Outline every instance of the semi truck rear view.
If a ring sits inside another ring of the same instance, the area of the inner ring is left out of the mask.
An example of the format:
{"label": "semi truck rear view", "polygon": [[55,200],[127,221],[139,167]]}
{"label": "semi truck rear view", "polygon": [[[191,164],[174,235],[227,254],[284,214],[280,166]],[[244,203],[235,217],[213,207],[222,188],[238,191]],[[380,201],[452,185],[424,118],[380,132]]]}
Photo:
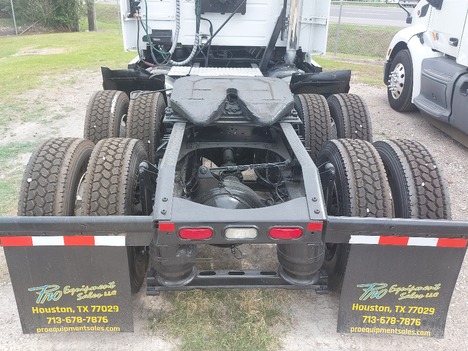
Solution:
{"label": "semi truck rear view", "polygon": [[[357,95],[349,93],[350,71],[323,72],[311,56],[325,52],[330,2],[310,0],[249,0],[227,1],[205,0],[121,1],[124,48],[138,52],[138,56],[125,70],[102,68],[103,90],[96,92],[88,103],[83,138],[53,138],[43,143],[32,155],[24,173],[17,217],[0,218],[0,239],[6,255],[24,333],[67,331],[133,331],[131,295],[144,287],[148,296],[169,290],[257,288],[313,289],[318,293],[341,292],[338,332],[352,333],[382,333],[442,337],[451,296],[467,249],[468,223],[451,221],[448,189],[441,169],[426,147],[413,140],[373,140],[371,118],[365,102]],[[278,264],[274,269],[261,266],[247,269],[207,268],[199,263],[199,252],[208,246],[221,252],[219,256],[238,254],[243,244],[275,245]]]}

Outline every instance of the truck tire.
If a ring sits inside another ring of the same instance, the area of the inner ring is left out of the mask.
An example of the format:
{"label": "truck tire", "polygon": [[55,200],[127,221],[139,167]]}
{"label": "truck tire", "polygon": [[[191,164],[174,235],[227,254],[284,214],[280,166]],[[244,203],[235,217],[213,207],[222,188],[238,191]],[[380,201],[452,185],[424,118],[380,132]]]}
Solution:
{"label": "truck tire", "polygon": [[114,137],[125,136],[125,129],[121,127],[125,121],[129,104],[129,100],[126,94],[121,91],[109,90],[97,91],[92,97],[91,97],[87,107],[84,129],[84,138],[96,143],[103,139]]}
{"label": "truck tire", "polygon": [[158,92],[142,92],[139,96],[130,100],[129,109],[127,119],[127,137],[141,140],[144,144],[150,161],[154,163],[155,159],[156,151],[160,143],[163,134],[162,127],[162,118],[163,120],[166,105],[163,95]]}
{"label": "truck tire", "polygon": [[94,145],[91,141],[77,138],[54,138],[46,141],[34,151],[26,167],[22,181],[18,205],[18,216],[73,216],[75,212],[75,205],[77,198],[77,191],[81,180],[84,174]]}
{"label": "truck tire", "polygon": [[412,103],[413,77],[413,71],[411,55],[409,50],[405,49],[398,52],[391,63],[390,69],[390,73],[388,80],[387,98],[390,105],[395,111],[402,112],[408,112],[417,110],[416,106]]}
{"label": "truck tire", "polygon": [[388,176],[393,198],[395,213],[395,217],[400,218],[439,219],[451,219],[450,202],[447,186],[444,179],[441,171],[433,157],[430,153],[423,145],[418,142],[409,140],[388,140],[375,142],[375,146],[383,161]]}
{"label": "truck tire", "polygon": [[[337,216],[366,217],[392,217],[393,209],[389,186],[384,166],[377,151],[369,142],[356,139],[338,139],[326,143],[319,154],[317,164],[324,164],[331,163],[335,169],[335,180],[333,188],[331,204],[327,204],[328,215]],[[328,274],[329,280],[329,289],[340,292],[349,256],[350,244],[327,244],[324,266]]]}
{"label": "truck tire", "polygon": [[364,100],[360,96],[353,94],[332,94],[327,100],[332,118],[336,126],[337,138],[360,139],[372,142],[372,126],[370,114],[367,106]]}
{"label": "truck tire", "polygon": [[[142,215],[142,208],[139,184],[139,164],[148,157],[141,141],[125,138],[108,138],[100,141],[93,150],[87,170],[84,183],[83,200],[83,215],[96,216]],[[146,247],[127,247],[129,265],[131,289],[132,293],[137,293],[142,286],[148,264],[148,251]]]}
{"label": "truck tire", "polygon": [[304,124],[299,132],[304,138],[305,142],[305,146],[308,151],[311,158],[315,161],[323,143],[333,138],[332,137],[332,120],[326,99],[322,95],[316,94],[299,94],[294,96],[295,102],[295,108]]}

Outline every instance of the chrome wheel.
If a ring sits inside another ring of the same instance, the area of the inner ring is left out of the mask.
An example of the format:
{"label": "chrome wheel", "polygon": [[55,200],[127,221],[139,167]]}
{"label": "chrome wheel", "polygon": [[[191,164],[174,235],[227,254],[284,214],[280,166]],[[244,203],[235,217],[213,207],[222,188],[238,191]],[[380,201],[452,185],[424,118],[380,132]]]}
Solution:
{"label": "chrome wheel", "polygon": [[399,99],[403,91],[405,82],[405,68],[403,64],[402,63],[398,63],[395,67],[395,69],[390,73],[389,78],[389,85],[388,87],[394,99]]}

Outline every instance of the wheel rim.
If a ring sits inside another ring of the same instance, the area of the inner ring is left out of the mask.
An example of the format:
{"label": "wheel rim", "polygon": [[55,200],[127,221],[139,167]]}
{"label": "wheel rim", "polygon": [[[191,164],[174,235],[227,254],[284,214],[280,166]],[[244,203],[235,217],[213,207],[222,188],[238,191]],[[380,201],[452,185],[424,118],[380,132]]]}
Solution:
{"label": "wheel rim", "polygon": [[402,63],[398,63],[390,74],[389,77],[389,87],[388,87],[391,94],[394,99],[398,99],[401,95],[403,91],[405,83],[405,77],[406,75],[404,66]]}
{"label": "wheel rim", "polygon": [[83,172],[78,183],[75,199],[74,214],[76,216],[81,216],[82,214],[82,205],[83,193],[84,189],[83,187],[84,183],[84,179],[86,174],[87,173]]}

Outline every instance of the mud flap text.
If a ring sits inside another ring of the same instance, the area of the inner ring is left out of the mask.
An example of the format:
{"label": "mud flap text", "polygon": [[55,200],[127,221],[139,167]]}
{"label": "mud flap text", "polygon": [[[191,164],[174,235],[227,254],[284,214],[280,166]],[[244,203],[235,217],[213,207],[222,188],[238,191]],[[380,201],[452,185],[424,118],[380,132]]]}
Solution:
{"label": "mud flap text", "polygon": [[84,331],[100,332],[105,331],[116,332],[133,331],[133,321],[131,303],[130,282],[126,247],[4,247],[22,327],[24,333],[38,333]]}
{"label": "mud flap text", "polygon": [[341,295],[338,324],[338,332],[345,333],[391,334],[400,335],[425,336],[443,338],[444,330],[450,301],[467,248],[409,247],[405,246],[352,245]]}

